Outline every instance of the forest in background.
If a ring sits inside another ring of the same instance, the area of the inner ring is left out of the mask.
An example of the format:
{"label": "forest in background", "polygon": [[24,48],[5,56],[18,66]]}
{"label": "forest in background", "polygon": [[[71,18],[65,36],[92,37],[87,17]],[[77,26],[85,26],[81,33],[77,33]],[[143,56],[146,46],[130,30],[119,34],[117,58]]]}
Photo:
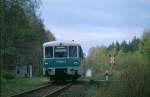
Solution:
{"label": "forest in background", "polygon": [[55,38],[52,33],[48,30],[45,29],[44,26],[42,19],[41,20],[39,9],[41,2],[40,0],[1,0],[0,3],[0,42],[0,60],[1,70],[8,69],[13,69],[16,65],[21,64],[26,64],[24,65],[31,64],[32,64],[34,69],[33,68],[33,73],[36,74],[38,74],[41,62],[42,62],[42,44],[47,41],[51,41],[56,39]]}
{"label": "forest in background", "polygon": [[[113,80],[118,80],[118,82],[114,83],[111,84],[109,88],[103,90],[102,88],[96,89],[98,90],[89,91],[89,96],[86,97],[90,97],[94,95],[96,95],[94,97],[142,97],[149,97],[150,95],[150,69],[150,28],[146,28],[144,31],[143,36],[140,38],[138,38],[134,37],[132,41],[126,42],[128,41],[124,41],[120,43],[116,41],[107,47],[95,47],[91,48],[89,55],[87,56],[85,65],[86,69],[90,68],[93,72],[92,75],[93,73],[92,79],[95,80],[104,80],[105,78],[105,71],[108,70],[109,70],[109,75],[112,81]],[[110,61],[109,57],[109,54],[115,56],[115,64],[110,66],[109,61]],[[90,95],[90,92],[91,92],[92,95]]]}

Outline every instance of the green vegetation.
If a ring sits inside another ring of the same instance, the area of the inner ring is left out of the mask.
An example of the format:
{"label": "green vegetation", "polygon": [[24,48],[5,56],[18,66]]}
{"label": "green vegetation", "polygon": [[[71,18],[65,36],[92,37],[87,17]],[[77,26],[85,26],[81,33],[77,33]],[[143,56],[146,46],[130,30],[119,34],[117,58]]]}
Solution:
{"label": "green vegetation", "polygon": [[55,38],[50,31],[46,30],[44,27],[43,22],[41,18],[38,10],[41,3],[41,1],[39,0],[0,0],[0,69],[1,93],[2,97],[5,97],[31,89],[40,85],[42,82],[46,80],[46,79],[41,77],[25,78],[20,78],[16,77],[15,66],[21,64],[32,64],[33,66],[33,75],[40,75],[42,70],[42,65],[41,67],[42,61],[42,44],[45,42],[55,40]]}
{"label": "green vegetation", "polygon": [[143,55],[149,59],[150,59],[150,28],[149,28],[145,29],[145,30],[142,40],[141,40],[139,45],[140,47],[140,51]]}
{"label": "green vegetation", "polygon": [[[105,71],[107,68],[108,70],[109,63],[108,59],[109,60],[107,53],[108,55],[108,52],[106,48],[104,47],[94,47],[96,48],[92,48],[89,55],[86,59],[86,62],[85,69],[90,68],[91,69],[93,74],[92,79],[97,79],[95,80],[104,79]],[[96,74],[98,75],[95,75]]]}
{"label": "green vegetation", "polygon": [[111,94],[109,93],[111,89],[109,86],[104,86],[98,87],[91,85],[87,86],[89,87],[86,93],[85,97],[111,97]]}
{"label": "green vegetation", "polygon": [[2,75],[1,73],[2,77],[1,75],[1,80],[10,80],[15,78],[16,76],[16,74],[14,70],[3,70],[1,71]]}
{"label": "green vegetation", "polygon": [[[100,79],[104,79],[105,71],[108,70],[111,74],[112,80],[118,80],[118,82],[112,81],[113,82],[109,85],[104,87],[98,87],[100,88],[94,87],[94,88],[90,86],[89,89],[89,91],[87,93],[87,97],[134,97],[149,97],[150,95],[150,91],[149,93],[150,87],[150,78],[149,73],[150,75],[150,29],[146,29],[142,38],[140,39],[134,38],[131,42],[127,43],[126,40],[119,44],[118,42],[114,43],[107,47],[98,47],[92,48],[92,49],[89,55],[86,60],[86,64],[87,64],[86,68],[95,68],[93,69],[93,73],[94,71],[92,80],[93,79],[99,80]],[[108,55],[111,54],[115,55],[116,60],[116,64],[111,66],[109,64],[109,60]]]}
{"label": "green vegetation", "polygon": [[1,47],[0,50],[1,55],[0,56],[0,61],[1,69],[14,69],[14,67],[18,64],[32,64],[33,66],[33,72],[34,74],[38,74],[41,68],[36,64],[41,64],[42,60],[42,44],[47,41],[55,40],[55,38],[51,33],[50,31],[46,30],[45,30],[42,19],[40,19],[38,8],[39,8],[41,2],[38,0],[1,0],[0,3],[0,42],[1,40],[0,47]]}
{"label": "green vegetation", "polygon": [[116,55],[119,51],[123,51],[124,53],[131,52],[135,52],[139,50],[139,45],[138,47],[140,40],[141,39],[139,39],[135,37],[134,36],[133,40],[128,42],[128,43],[124,40],[123,42],[119,44],[119,43],[117,40],[115,44],[114,42],[110,45],[109,45],[107,49],[109,50],[107,51],[113,51]]}
{"label": "green vegetation", "polygon": [[46,30],[45,30],[42,19],[40,19],[38,9],[40,5],[40,1],[38,0],[1,0],[0,3],[0,54],[0,66],[1,66],[0,70],[1,74],[0,78],[1,84],[1,93],[2,97],[5,97],[31,89],[38,86],[44,81],[47,79],[41,77],[25,78],[17,78],[16,75],[15,70],[15,66],[19,64],[32,64],[33,66],[33,74],[38,76],[40,72],[41,74],[42,51],[42,44],[47,41],[55,40],[55,38],[51,33],[50,31]]}
{"label": "green vegetation", "polygon": [[18,93],[24,92],[38,87],[45,83],[46,81],[47,83],[47,79],[43,77],[35,77],[31,78],[21,78],[23,79],[18,78],[11,80],[3,80],[1,83],[1,97],[7,97],[15,94]]}

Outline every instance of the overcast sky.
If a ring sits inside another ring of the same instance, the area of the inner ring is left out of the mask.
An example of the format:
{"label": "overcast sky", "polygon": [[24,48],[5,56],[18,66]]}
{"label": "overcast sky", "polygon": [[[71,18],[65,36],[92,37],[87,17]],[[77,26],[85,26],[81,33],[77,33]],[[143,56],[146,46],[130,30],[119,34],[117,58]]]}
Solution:
{"label": "overcast sky", "polygon": [[78,41],[82,45],[84,52],[88,52],[89,48],[93,47],[94,46],[108,45],[114,41],[118,41],[120,42],[124,40],[128,40],[127,41],[131,40],[135,36],[139,37],[142,35],[144,28],[150,26],[150,0],[41,0],[42,4],[40,9],[41,13],[41,18],[43,19],[45,27],[53,33],[57,40],[73,40]]}

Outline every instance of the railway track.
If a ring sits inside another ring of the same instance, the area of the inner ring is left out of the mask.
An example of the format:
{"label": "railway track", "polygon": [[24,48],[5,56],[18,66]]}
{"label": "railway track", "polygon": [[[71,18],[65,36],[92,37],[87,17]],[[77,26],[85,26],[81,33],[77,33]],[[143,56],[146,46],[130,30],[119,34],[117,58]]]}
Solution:
{"label": "railway track", "polygon": [[54,97],[87,97],[85,96],[87,88],[86,85],[86,83],[78,82],[75,83],[70,87],[61,93],[57,96]]}
{"label": "railway track", "polygon": [[69,88],[72,84],[73,83],[67,83],[65,84],[51,84],[40,87],[36,89],[33,89],[33,90],[18,94],[11,96],[9,97],[55,97],[65,90],[65,89]]}
{"label": "railway track", "polygon": [[48,94],[42,97],[55,97],[59,95],[60,93],[67,89],[71,86],[72,86],[73,83],[69,83],[59,88]]}

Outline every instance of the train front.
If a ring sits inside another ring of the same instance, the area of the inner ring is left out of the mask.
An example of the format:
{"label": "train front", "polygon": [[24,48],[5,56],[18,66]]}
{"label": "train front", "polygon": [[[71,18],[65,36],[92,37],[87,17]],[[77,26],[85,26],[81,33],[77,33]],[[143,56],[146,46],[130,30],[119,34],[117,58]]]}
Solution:
{"label": "train front", "polygon": [[49,76],[50,78],[50,80],[75,80],[79,77],[81,76],[81,70],[80,66],[82,59],[82,50],[80,45],[74,42],[62,42],[54,41],[52,42],[48,42],[43,45],[44,65],[44,70],[45,74]]}

